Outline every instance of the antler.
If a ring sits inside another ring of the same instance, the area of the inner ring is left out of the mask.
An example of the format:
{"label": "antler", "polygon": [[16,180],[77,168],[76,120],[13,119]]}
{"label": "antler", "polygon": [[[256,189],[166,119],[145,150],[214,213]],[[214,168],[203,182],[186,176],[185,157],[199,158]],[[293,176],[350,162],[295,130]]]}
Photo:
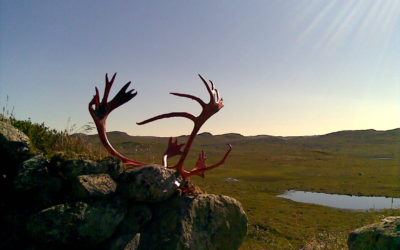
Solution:
{"label": "antler", "polygon": [[182,155],[183,151],[182,153],[181,148],[186,144],[178,144],[177,138],[172,138],[171,136],[168,143],[168,147],[166,151],[163,156],[163,166],[166,167],[168,166],[167,162],[168,158],[170,158],[177,155]]}
{"label": "antler", "polygon": [[131,82],[126,83],[116,95],[109,103],[108,101],[108,97],[116,76],[116,72],[111,79],[108,78],[108,74],[106,74],[105,79],[105,88],[103,97],[101,103],[100,101],[99,88],[95,87],[96,93],[92,99],[89,104],[89,111],[94,121],[101,141],[107,150],[110,154],[119,158],[127,165],[138,166],[148,165],[147,164],[139,161],[132,160],[124,156],[115,150],[110,143],[107,137],[106,130],[106,120],[109,114],[115,109],[129,101],[137,95],[137,92],[134,92],[134,89],[130,90],[126,92]]}
{"label": "antler", "polygon": [[214,85],[212,81],[207,82],[199,73],[200,78],[204,84],[210,96],[210,102],[206,103],[198,97],[192,95],[172,92],[171,94],[176,96],[189,98],[198,102],[202,108],[202,112],[197,117],[189,113],[183,112],[175,112],[159,115],[136,124],[141,125],[161,119],[175,117],[181,117],[189,119],[194,122],[194,127],[182,152],[181,147],[185,144],[178,144],[176,139],[174,140],[170,137],[168,147],[163,157],[163,162],[164,166],[167,166],[167,158],[179,155],[181,156],[177,164],[167,168],[176,168],[182,177],[186,180],[192,175],[196,175],[204,177],[204,172],[217,167],[223,164],[231,151],[232,147],[229,143],[228,146],[229,147],[222,160],[215,164],[207,167],[206,164],[206,157],[204,151],[200,155],[197,164],[191,171],[188,171],[183,168],[183,164],[187,156],[195,137],[203,124],[213,115],[219,111],[223,106],[223,99]]}

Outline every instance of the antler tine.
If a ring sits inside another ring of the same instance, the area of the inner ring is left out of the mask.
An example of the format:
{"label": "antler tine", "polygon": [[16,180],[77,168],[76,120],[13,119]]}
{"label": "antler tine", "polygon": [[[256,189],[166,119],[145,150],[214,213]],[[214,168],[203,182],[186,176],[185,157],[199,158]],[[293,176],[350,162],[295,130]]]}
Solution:
{"label": "antler tine", "polygon": [[163,156],[163,166],[166,167],[170,168],[172,167],[168,167],[168,162],[167,164],[168,158],[170,158],[179,155],[180,155],[184,152],[181,151],[181,148],[186,144],[178,144],[178,139],[176,138],[170,137],[168,143],[168,147]]}
{"label": "antler tine", "polygon": [[212,89],[214,88],[211,89],[207,81],[208,80],[205,80],[201,74],[198,74],[198,75],[206,87],[209,94],[212,99],[213,97]]}
{"label": "antler tine", "polygon": [[212,169],[224,164],[232,149],[232,148],[231,144],[228,144],[228,149],[227,151],[221,160],[218,162],[201,170],[202,169],[194,169],[191,171],[190,172],[191,175],[196,175],[202,170],[204,175],[204,172]]}
{"label": "antler tine", "polygon": [[215,84],[210,80],[209,79],[209,83],[210,81],[212,88],[211,87],[212,91],[213,94],[212,95],[216,101],[219,101],[223,98],[220,98],[220,95],[218,89],[217,89]]}
{"label": "antler tine", "polygon": [[102,101],[103,105],[105,103],[107,103],[108,98],[110,91],[111,88],[115,79],[117,73],[113,73],[115,74],[113,75],[111,81],[109,81],[107,72],[106,74],[105,79],[105,86],[104,95]]}
{"label": "antler tine", "polygon": [[211,90],[215,90],[215,86],[213,82],[211,81],[213,80],[209,80],[209,81],[211,84]]}
{"label": "antler tine", "polygon": [[95,94],[91,103],[91,104],[95,104],[95,105],[97,108],[100,104],[99,91],[97,87],[95,87],[95,90],[96,94]]}
{"label": "antler tine", "polygon": [[208,167],[207,170],[218,167],[219,166],[223,164],[224,164],[232,149],[232,145],[230,144],[228,144],[228,148],[229,147],[223,158],[217,163]]}
{"label": "antler tine", "polygon": [[137,95],[137,91],[134,90],[136,89],[132,89],[126,92],[125,92],[131,83],[131,81],[129,81],[129,82],[125,84],[112,100],[109,102],[110,112],[116,108],[120,106],[129,101]]}
{"label": "antler tine", "polygon": [[206,103],[204,101],[197,97],[192,95],[179,93],[173,92],[169,93],[173,95],[175,95],[181,97],[185,97],[196,101],[203,107],[205,107]]}
{"label": "antler tine", "polygon": [[206,162],[207,158],[203,150],[199,156],[198,162],[197,162],[195,167],[190,171],[188,171],[184,170],[181,175],[185,179],[187,179],[191,177],[189,176],[196,175],[202,177],[204,177],[205,172],[215,168],[224,164],[232,149],[232,148],[231,144],[228,144],[228,150],[220,161],[210,166],[206,166]]}
{"label": "antler tine", "polygon": [[189,113],[185,112],[171,112],[173,113],[168,113],[160,115],[153,117],[141,122],[138,122],[137,125],[142,125],[158,120],[166,118],[178,117],[182,117],[187,118],[195,122],[195,119],[196,117]]}

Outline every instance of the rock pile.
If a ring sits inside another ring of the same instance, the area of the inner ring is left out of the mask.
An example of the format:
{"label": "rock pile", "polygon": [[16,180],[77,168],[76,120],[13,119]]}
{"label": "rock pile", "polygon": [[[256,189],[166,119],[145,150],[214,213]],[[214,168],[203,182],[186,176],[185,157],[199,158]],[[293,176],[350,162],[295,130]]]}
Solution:
{"label": "rock pile", "polygon": [[42,155],[35,155],[31,152],[29,140],[25,135],[7,123],[0,122],[0,155],[3,162],[1,166],[1,187],[2,197],[0,205],[0,249],[167,249],[238,249],[247,231],[247,218],[240,204],[232,198],[220,195],[204,194],[196,196],[181,196],[176,187],[183,180],[174,171],[157,165],[152,165],[126,170],[122,170],[119,160],[108,158],[97,162],[84,159],[68,159],[61,154],[48,159]]}

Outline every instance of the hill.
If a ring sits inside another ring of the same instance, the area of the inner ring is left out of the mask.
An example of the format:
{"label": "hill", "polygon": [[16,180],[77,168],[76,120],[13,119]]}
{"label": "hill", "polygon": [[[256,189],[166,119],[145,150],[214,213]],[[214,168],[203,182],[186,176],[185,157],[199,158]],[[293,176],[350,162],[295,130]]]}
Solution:
{"label": "hill", "polygon": [[[323,135],[309,136],[292,136],[288,137],[280,136],[261,135],[253,136],[245,136],[235,133],[216,135],[206,132],[202,133],[197,136],[193,146],[193,151],[198,151],[202,149],[216,153],[224,150],[227,144],[233,144],[235,154],[275,154],[275,156],[283,153],[288,154],[296,152],[306,154],[318,152],[322,152],[350,156],[372,158],[383,158],[400,159],[400,128],[396,129],[384,131],[368,130],[356,130],[340,131]],[[108,132],[108,136],[113,146],[128,156],[136,156],[145,153],[160,156],[164,151],[168,141],[169,137],[143,136],[131,136],[124,132],[116,131]],[[97,135],[85,135],[80,134],[92,143],[97,144],[101,144]],[[188,135],[178,136],[178,141],[182,143],[188,139]]]}
{"label": "hill", "polygon": [[396,129],[384,131],[379,131],[371,129],[369,130],[365,130],[341,131],[319,136],[311,137],[293,138],[291,141],[304,147],[311,148],[317,148],[346,155],[375,158],[399,158],[400,150],[400,128]]}

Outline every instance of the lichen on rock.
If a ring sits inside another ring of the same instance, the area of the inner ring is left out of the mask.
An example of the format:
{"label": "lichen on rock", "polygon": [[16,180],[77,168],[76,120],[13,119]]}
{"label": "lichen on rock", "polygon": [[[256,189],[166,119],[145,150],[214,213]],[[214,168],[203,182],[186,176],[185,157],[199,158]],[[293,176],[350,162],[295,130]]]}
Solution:
{"label": "lichen on rock", "polygon": [[73,192],[74,197],[80,198],[97,197],[106,197],[112,195],[116,190],[117,185],[115,181],[107,174],[93,174],[89,175],[83,175],[77,176],[72,186]]}

